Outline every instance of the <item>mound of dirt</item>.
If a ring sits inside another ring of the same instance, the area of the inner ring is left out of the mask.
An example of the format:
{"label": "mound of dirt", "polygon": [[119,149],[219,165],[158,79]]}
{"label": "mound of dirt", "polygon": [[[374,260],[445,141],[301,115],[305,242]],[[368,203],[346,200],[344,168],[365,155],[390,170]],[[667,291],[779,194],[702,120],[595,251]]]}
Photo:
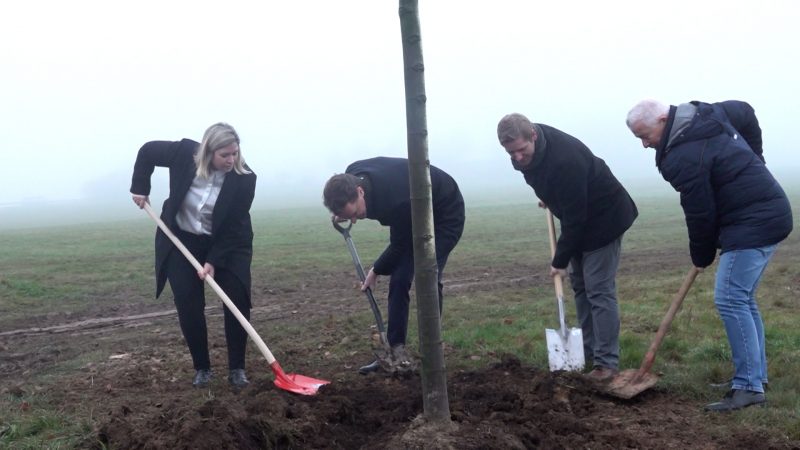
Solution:
{"label": "mound of dirt", "polygon": [[423,408],[420,376],[392,377],[378,373],[367,376],[347,375],[322,388],[316,396],[300,396],[276,389],[268,379],[258,380],[239,393],[224,390],[180,390],[165,392],[134,405],[116,405],[98,430],[94,446],[130,449],[267,449],[271,448],[382,449],[421,448],[488,449],[569,448],[615,449],[634,448],[794,448],[791,444],[752,430],[740,429],[731,435],[729,426],[715,433],[718,416],[701,413],[698,405],[677,399],[655,389],[627,401],[606,396],[578,374],[553,373],[523,366],[514,356],[504,356],[500,362],[482,370],[457,372],[449,375],[448,384],[452,424],[444,427],[425,423],[420,417]]}

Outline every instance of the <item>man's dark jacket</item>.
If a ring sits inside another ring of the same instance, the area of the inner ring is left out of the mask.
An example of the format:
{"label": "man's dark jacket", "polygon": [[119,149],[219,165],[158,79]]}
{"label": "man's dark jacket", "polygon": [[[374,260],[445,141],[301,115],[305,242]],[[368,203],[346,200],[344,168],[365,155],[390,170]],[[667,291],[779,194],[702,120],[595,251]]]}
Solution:
{"label": "man's dark jacket", "polygon": [[784,191],[763,163],[760,129],[751,106],[738,100],[712,104],[696,102],[671,107],[663,136],[656,153],[657,165],[663,176],[679,193],[685,214],[689,237],[691,258],[696,267],[706,267],[712,263],[719,247],[722,252],[761,247],[778,243],[790,234],[793,225],[790,205]]}
{"label": "man's dark jacket", "polygon": [[[256,175],[252,173],[240,175],[233,171],[227,173],[214,207],[212,218],[212,231],[210,248],[205,262],[212,264],[217,270],[222,269],[231,271],[245,286],[250,298],[252,248],[253,234],[249,212],[254,196],[256,180]],[[161,218],[172,232],[176,232],[179,228],[176,222],[176,216],[195,177],[196,167],[194,156],[199,147],[197,142],[187,139],[179,141],[154,141],[146,143],[139,151],[135,162],[130,193],[149,196],[151,188],[150,178],[156,166],[169,168],[170,194],[163,204]],[[155,244],[156,295],[160,295],[166,282],[165,260],[175,246],[159,228],[156,233]]]}
{"label": "man's dark jacket", "polygon": [[631,226],[638,214],[636,205],[622,185],[614,176],[603,160],[597,157],[579,140],[548,125],[534,124],[537,134],[533,158],[530,164],[521,170],[527,183],[532,187],[537,197],[544,202],[561,223],[561,230],[552,264],[555,268],[566,268],[571,258],[588,251],[596,250],[616,240]]}
{"label": "man's dark jacket", "polygon": [[[367,178],[365,185],[365,199],[367,211],[367,218],[379,221],[382,225],[390,227],[390,244],[375,262],[373,268],[374,272],[379,275],[390,275],[396,267],[404,253],[413,249],[408,159],[403,158],[378,157],[354,162],[346,168],[346,173]],[[465,220],[463,197],[455,180],[448,174],[434,166],[430,166],[435,238],[437,250],[445,249],[449,252],[461,236]]]}

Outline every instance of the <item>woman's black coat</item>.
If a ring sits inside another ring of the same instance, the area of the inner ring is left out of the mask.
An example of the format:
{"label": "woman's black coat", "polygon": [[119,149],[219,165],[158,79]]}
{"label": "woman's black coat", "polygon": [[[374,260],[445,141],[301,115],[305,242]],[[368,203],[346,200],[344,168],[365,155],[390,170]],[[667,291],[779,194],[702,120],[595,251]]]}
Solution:
{"label": "woman's black coat", "polygon": [[[213,210],[211,244],[206,260],[218,270],[223,269],[231,271],[245,286],[250,297],[253,231],[249,212],[255,194],[256,175],[252,173],[240,175],[231,170],[226,176]],[[194,156],[199,146],[197,142],[187,139],[179,141],[151,141],[142,146],[138,153],[132,178],[131,193],[141,195],[149,195],[151,188],[150,179],[155,167],[169,167],[170,196],[163,203],[161,218],[172,231],[178,230],[176,216],[193,181],[196,171]],[[175,246],[161,230],[157,228],[155,243],[156,297],[160,295],[166,282],[165,260]]]}

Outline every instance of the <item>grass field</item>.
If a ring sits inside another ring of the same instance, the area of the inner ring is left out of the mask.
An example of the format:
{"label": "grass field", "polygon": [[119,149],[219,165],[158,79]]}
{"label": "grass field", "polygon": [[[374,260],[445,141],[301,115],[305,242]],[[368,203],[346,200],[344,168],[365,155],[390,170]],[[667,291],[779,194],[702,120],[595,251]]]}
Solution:
{"label": "grass field", "polygon": [[[550,264],[545,214],[532,203],[485,205],[469,208],[464,236],[449,260],[445,276],[444,339],[455,351],[447,362],[449,368],[478,367],[504,353],[513,353],[526,363],[547,367],[544,328],[556,328],[554,293],[546,271]],[[142,213],[143,219],[0,232],[0,333],[31,327],[45,327],[73,321],[171,309],[170,297],[153,299],[152,246],[154,226]],[[92,416],[93,405],[77,405],[67,410],[52,403],[46,392],[61,379],[109,357],[103,347],[70,349],[69,340],[32,348],[35,342],[0,336],[0,402],[0,448],[68,448],[90,433],[98,417]],[[669,303],[691,265],[682,213],[675,197],[647,197],[636,200],[641,214],[625,237],[618,283],[621,314],[621,368],[637,367]],[[255,242],[253,269],[254,307],[268,304],[264,296],[309,292],[309,301],[329,290],[349,288],[356,276],[343,241],[321,208],[254,212]],[[778,249],[761,283],[759,302],[766,327],[770,365],[770,408],[743,411],[730,416],[731,427],[746,423],[765,426],[777,434],[800,440],[800,301],[800,239],[795,231]],[[702,402],[716,400],[723,392],[709,389],[708,383],[727,379],[731,373],[730,353],[723,329],[713,304],[713,281],[715,265],[699,275],[659,352],[653,371],[662,374],[660,387]],[[270,322],[267,340],[281,349],[281,336],[294,336],[290,345],[317,345],[312,330],[333,319],[344,329],[362,330],[372,319],[365,304],[346,318],[312,318],[310,323],[290,320]],[[370,220],[356,224],[352,233],[363,262],[368,263],[383,249],[388,231]],[[32,354],[45,354],[54,348],[58,355],[28,371],[6,362]],[[121,329],[114,340],[140,340],[141,330]],[[417,327],[412,311],[409,334],[414,347]],[[352,341],[338,343],[344,351],[356,345]],[[568,300],[568,317],[574,324],[574,309]],[[385,279],[376,295],[385,298]],[[800,204],[793,203],[796,221]],[[14,389],[21,383],[35,388]],[[172,342],[182,352],[181,341]],[[356,292],[352,301],[363,301]]]}

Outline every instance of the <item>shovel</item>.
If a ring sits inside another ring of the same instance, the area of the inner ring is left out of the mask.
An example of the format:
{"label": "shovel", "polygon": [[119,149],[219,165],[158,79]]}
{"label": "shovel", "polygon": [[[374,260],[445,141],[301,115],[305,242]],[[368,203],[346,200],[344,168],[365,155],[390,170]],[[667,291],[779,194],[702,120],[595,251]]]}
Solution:
{"label": "shovel", "polygon": [[643,359],[639,369],[629,369],[618,374],[609,384],[605,390],[610,394],[625,399],[629,399],[655,385],[658,380],[658,376],[649,372],[655,360],[656,353],[673,319],[681,305],[693,282],[701,270],[693,266],[687,274],[678,292],[675,296],[657,331],[656,335]]}
{"label": "shovel", "polygon": [[[563,300],[563,281],[560,275],[556,273],[554,280],[560,325],[560,330],[546,329],[546,340],[548,349],[549,367],[551,371],[565,370],[570,371],[582,371],[585,365],[582,330],[578,328],[567,328]],[[555,255],[556,241],[554,220],[551,212],[548,208],[547,215],[551,253],[551,257]]]}
{"label": "shovel", "polygon": [[[263,341],[251,325],[211,276],[207,275],[205,280],[219,296],[225,305],[234,315],[265,357],[275,376],[274,383],[277,387],[288,391],[304,395],[313,395],[317,393],[320,386],[331,383],[329,381],[312,378],[297,374],[286,374]],[[204,268],[189,251],[153,211],[149,204],[145,202],[143,208],[165,234],[198,271]]]}
{"label": "shovel", "polygon": [[[364,290],[374,316],[379,333],[381,343],[383,348],[383,352],[375,352],[375,356],[384,371],[390,373],[407,374],[413,372],[417,367],[416,363],[406,352],[404,347],[393,349],[389,344],[386,331],[381,314],[370,287]],[[333,227],[342,234],[345,240],[359,278],[362,283],[366,280],[366,275],[356,250],[349,232],[352,227],[352,221],[346,229],[340,225],[333,217],[332,220]]]}
{"label": "shovel", "polygon": [[[366,280],[366,276],[364,270],[349,232],[352,227],[352,221],[347,228],[341,226],[333,217],[332,222],[334,228],[341,233],[345,240],[359,278],[362,283]],[[365,293],[374,316],[379,333],[381,343],[387,354],[391,354],[391,348],[388,342],[387,334],[381,314],[376,301],[374,298],[371,288],[366,288]]]}

